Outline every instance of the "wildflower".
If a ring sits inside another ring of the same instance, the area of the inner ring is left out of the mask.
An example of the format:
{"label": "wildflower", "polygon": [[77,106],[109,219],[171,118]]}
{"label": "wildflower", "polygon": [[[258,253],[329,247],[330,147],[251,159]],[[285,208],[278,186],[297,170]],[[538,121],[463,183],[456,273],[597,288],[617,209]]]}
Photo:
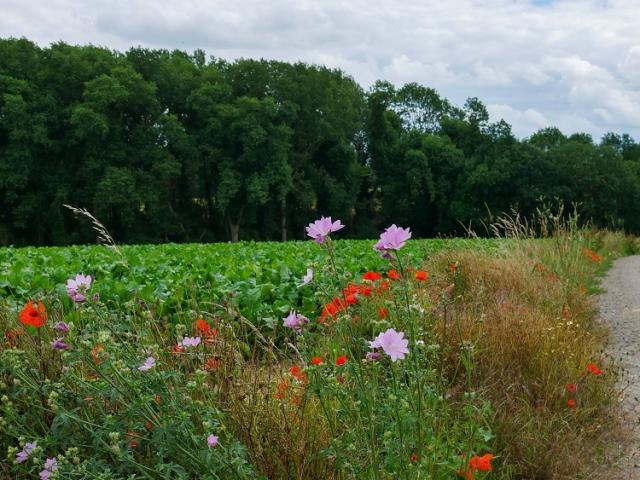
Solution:
{"label": "wildflower", "polygon": [[592,362],[588,364],[587,369],[593,374],[597,376],[601,375],[602,373],[601,369],[597,367],[595,363]]}
{"label": "wildflower", "polygon": [[172,346],[172,353],[176,354],[185,352],[185,349],[179,344]]}
{"label": "wildflower", "polygon": [[458,262],[453,262],[449,264],[449,270],[453,273],[455,274],[457,272],[458,268]]}
{"label": "wildflower", "polygon": [[280,400],[284,399],[288,390],[290,385],[288,379],[282,379],[276,386],[276,392],[273,397]]}
{"label": "wildflower", "polygon": [[138,367],[138,370],[141,371],[145,372],[149,370],[155,366],[156,362],[155,358],[153,356],[149,356],[142,365]]}
{"label": "wildflower", "polygon": [[378,352],[374,352],[376,351],[372,352],[369,352],[367,353],[365,359],[371,361],[376,361],[380,359],[381,358],[381,354]]}
{"label": "wildflower", "polygon": [[378,280],[383,277],[382,276],[381,274],[376,272],[371,271],[367,271],[363,276],[363,280],[374,281]]}
{"label": "wildflower", "polygon": [[359,288],[359,293],[367,297],[371,296],[371,295],[373,288],[370,286],[361,285]]}
{"label": "wildflower", "polygon": [[345,364],[347,361],[347,357],[346,355],[342,355],[337,358],[335,363],[336,363],[337,366],[341,366]]}
{"label": "wildflower", "polygon": [[205,334],[209,332],[211,329],[211,327],[205,320],[201,319],[197,319],[194,324],[195,327],[197,332],[201,334]]}
{"label": "wildflower", "polygon": [[491,462],[493,458],[493,456],[490,452],[482,456],[473,456],[469,461],[469,466],[472,471],[478,470],[483,472],[487,472],[492,470]]}
{"label": "wildflower", "polygon": [[313,365],[319,365],[323,362],[322,357],[314,356],[312,360]]}
{"label": "wildflower", "polygon": [[387,317],[388,313],[388,309],[384,307],[381,307],[378,312],[378,314],[380,319],[384,319]]}
{"label": "wildflower", "polygon": [[37,441],[32,441],[34,442],[27,442],[23,448],[16,456],[16,462],[18,463],[22,463],[26,461],[29,457],[32,452],[36,447],[37,445]]}
{"label": "wildflower", "polygon": [[178,344],[184,347],[194,347],[198,346],[201,342],[201,337],[197,336],[198,337],[184,337],[182,341]]}
{"label": "wildflower", "polygon": [[45,307],[42,302],[38,302],[37,310],[33,305],[33,301],[29,301],[22,310],[19,315],[20,319],[23,324],[32,326],[36,328],[40,328],[44,325],[47,319],[47,315]]}
{"label": "wildflower", "polygon": [[382,348],[385,353],[390,357],[393,362],[397,361],[399,359],[404,359],[405,355],[409,353],[408,347],[408,340],[404,338],[404,332],[397,332],[395,329],[391,328],[377,336],[374,340],[369,342],[370,348]]}
{"label": "wildflower", "polygon": [[57,460],[54,458],[48,458],[45,462],[43,470],[40,473],[40,480],[48,480],[58,469]]}
{"label": "wildflower", "polygon": [[65,350],[69,348],[69,346],[65,343],[63,338],[58,338],[52,342],[52,347],[57,350]]}
{"label": "wildflower", "polygon": [[592,250],[588,248],[584,247],[583,250],[584,254],[596,263],[601,263],[602,261],[602,257]]}
{"label": "wildflower", "polygon": [[397,271],[396,269],[392,269],[386,274],[389,279],[394,280],[398,280],[402,277],[401,276]]}
{"label": "wildflower", "polygon": [[345,227],[344,226],[339,219],[332,223],[331,217],[322,217],[321,219],[309,224],[306,228],[307,235],[315,240],[318,244],[322,244],[330,233],[335,232]]}
{"label": "wildflower", "polygon": [[64,334],[68,333],[69,329],[69,326],[63,321],[59,321],[54,325],[54,329]]}
{"label": "wildflower", "polygon": [[568,399],[567,403],[569,407],[575,410],[576,408],[576,403],[574,399]]}
{"label": "wildflower", "polygon": [[341,301],[336,297],[332,302],[324,306],[320,318],[320,322],[324,323],[328,315],[331,315],[334,320],[335,320],[339,311],[344,310],[344,306],[343,306]]}
{"label": "wildflower", "polygon": [[411,238],[411,233],[409,228],[403,229],[393,224],[384,231],[380,236],[379,241],[375,244],[374,249],[381,251],[392,250],[400,250],[404,245],[407,240]]}
{"label": "wildflower", "polygon": [[345,304],[348,305],[353,305],[357,304],[357,296],[354,294],[350,294],[345,297]]}
{"label": "wildflower", "polygon": [[283,324],[284,326],[292,329],[297,332],[301,331],[303,325],[309,322],[309,319],[303,315],[299,314],[294,310],[292,310],[287,317],[283,318]]}
{"label": "wildflower", "polygon": [[573,393],[577,391],[577,385],[575,384],[567,384],[566,386],[566,390],[571,393]]}
{"label": "wildflower", "polygon": [[418,270],[415,275],[415,278],[419,281],[423,282],[428,280],[428,274],[426,271]]}
{"label": "wildflower", "polygon": [[410,458],[413,463],[417,462],[418,458],[417,454],[415,453],[413,453]]}
{"label": "wildflower", "polygon": [[80,303],[86,301],[86,292],[90,289],[92,282],[92,277],[81,274],[77,274],[75,279],[68,279],[66,283],[66,288],[68,294],[74,302]]}
{"label": "wildflower", "polygon": [[311,282],[313,278],[314,271],[313,268],[309,267],[308,269],[307,267],[307,272],[305,276],[304,274],[303,281],[303,285],[305,285]]}
{"label": "wildflower", "polygon": [[299,381],[301,382],[305,382],[307,381],[307,377],[306,375],[298,365],[293,365],[289,370],[290,374]]}
{"label": "wildflower", "polygon": [[205,364],[205,370],[210,371],[217,369],[220,365],[220,360],[213,357],[209,358]]}
{"label": "wildflower", "polygon": [[209,448],[212,448],[218,445],[219,441],[219,437],[215,435],[211,434],[207,437],[207,443]]}
{"label": "wildflower", "polygon": [[102,360],[101,361],[100,355],[104,350],[103,346],[101,344],[97,344],[93,349],[92,347],[91,354],[93,359],[96,364],[100,364]]}

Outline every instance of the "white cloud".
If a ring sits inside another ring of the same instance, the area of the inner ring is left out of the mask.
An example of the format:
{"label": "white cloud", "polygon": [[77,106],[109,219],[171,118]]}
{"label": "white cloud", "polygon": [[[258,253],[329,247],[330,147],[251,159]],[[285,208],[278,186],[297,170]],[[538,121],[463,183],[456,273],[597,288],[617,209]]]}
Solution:
{"label": "white cloud", "polygon": [[489,111],[513,124],[515,133],[526,137],[536,129],[552,122],[568,133],[585,130],[597,137],[608,130],[628,132],[640,139],[640,32],[636,0],[401,0],[234,0],[185,0],[176,2],[141,0],[2,0],[0,36],[25,36],[42,44],[62,40],[72,43],[92,43],[122,50],[136,45],[186,49],[202,48],[212,55],[228,58],[259,57],[320,63],[344,69],[367,87],[380,77],[398,84],[415,81],[434,88],[459,104],[468,96],[477,96],[491,107]]}

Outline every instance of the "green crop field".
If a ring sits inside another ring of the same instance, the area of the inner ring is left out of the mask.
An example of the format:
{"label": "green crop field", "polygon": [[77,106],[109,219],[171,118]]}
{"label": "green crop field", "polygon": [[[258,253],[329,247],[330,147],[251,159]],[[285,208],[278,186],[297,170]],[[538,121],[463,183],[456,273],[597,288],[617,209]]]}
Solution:
{"label": "green crop field", "polygon": [[[280,243],[270,242],[254,242],[203,244],[175,244],[128,246],[120,247],[121,255],[104,246],[85,246],[34,248],[0,248],[0,297],[21,305],[23,301],[36,295],[54,295],[70,306],[72,302],[65,294],[65,281],[80,271],[95,278],[91,293],[98,293],[102,301],[113,306],[138,298],[148,303],[157,303],[164,314],[170,314],[180,307],[203,300],[233,300],[242,314],[264,326],[270,326],[295,306],[311,316],[317,307],[312,304],[313,289],[309,286],[300,288],[306,268],[313,267],[319,275],[326,262],[326,255],[313,241]],[[390,267],[372,248],[373,240],[340,240],[335,242],[336,261],[341,269],[355,278],[368,270],[384,271]],[[433,240],[412,240],[406,247],[407,262],[418,268],[430,255],[440,251],[460,248],[493,249],[497,244],[496,240],[437,239]]]}

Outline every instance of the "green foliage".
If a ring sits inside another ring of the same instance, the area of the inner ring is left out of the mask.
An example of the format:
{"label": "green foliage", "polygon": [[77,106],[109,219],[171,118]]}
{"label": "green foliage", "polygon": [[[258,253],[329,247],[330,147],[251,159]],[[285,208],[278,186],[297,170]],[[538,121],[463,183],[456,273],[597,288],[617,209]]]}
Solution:
{"label": "green foliage", "polygon": [[[192,304],[206,299],[220,303],[230,301],[242,314],[261,327],[276,328],[292,307],[312,317],[317,307],[311,288],[299,288],[308,266],[320,271],[325,264],[323,255],[312,241],[282,244],[245,242],[213,245],[178,244],[134,246],[121,246],[124,260],[104,246],[86,246],[35,248],[0,248],[0,295],[17,304],[35,296],[61,295],[64,299],[64,283],[79,271],[96,279],[93,293],[97,293],[104,302],[114,305],[122,305],[135,299],[156,305],[162,315],[177,316],[180,311],[192,308]],[[386,264],[373,249],[371,241],[335,241],[336,255],[345,271],[354,277],[370,269],[381,269]],[[438,251],[470,245],[488,249],[496,247],[495,240],[426,240],[414,241],[406,248],[410,258],[418,260]],[[71,307],[71,299],[65,298],[65,307]]]}
{"label": "green foliage", "polygon": [[0,39],[0,245],[61,245],[92,242],[91,229],[80,229],[70,213],[60,207],[64,203],[92,210],[120,243],[192,242],[196,241],[302,239],[306,223],[322,215],[341,218],[355,238],[369,238],[392,221],[411,227],[417,236],[457,235],[469,227],[484,235],[486,222],[513,208],[530,217],[541,205],[557,199],[566,204],[579,203],[583,217],[598,226],[640,231],[640,214],[633,207],[640,198],[640,147],[629,135],[606,134],[598,145],[585,133],[567,137],[555,127],[544,128],[527,139],[515,139],[506,121],[491,121],[486,108],[478,98],[469,98],[462,107],[455,106],[433,89],[412,82],[399,88],[380,80],[367,92],[342,71],[314,65],[243,59],[233,62],[206,57],[204,53],[133,48],[124,54],[92,46],[72,46],[59,42],[43,49],[25,39]]}

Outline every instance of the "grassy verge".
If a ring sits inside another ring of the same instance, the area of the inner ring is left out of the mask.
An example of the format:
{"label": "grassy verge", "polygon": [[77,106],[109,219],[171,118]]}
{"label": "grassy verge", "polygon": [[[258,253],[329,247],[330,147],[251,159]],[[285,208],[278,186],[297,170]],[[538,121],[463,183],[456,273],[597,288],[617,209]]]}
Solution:
{"label": "grassy verge", "polygon": [[[21,324],[15,310],[7,308],[0,312],[0,328],[5,332],[0,358],[0,448],[8,453],[0,468],[5,476],[35,475],[44,469],[46,459],[56,459],[58,474],[65,478],[245,478],[293,479],[406,478],[587,478],[590,464],[616,422],[611,409],[614,397],[615,372],[602,363],[601,350],[606,333],[595,322],[595,309],[589,293],[608,261],[634,248],[634,242],[616,233],[559,228],[545,240],[514,239],[493,244],[491,249],[449,249],[424,259],[409,259],[399,250],[376,271],[363,276],[343,267],[330,241],[325,244],[313,280],[304,295],[304,309],[316,309],[308,319],[294,315],[268,329],[236,307],[233,296],[198,297],[166,316],[145,298],[136,297],[114,308],[112,303],[95,299],[74,305],[50,295],[35,327]],[[67,347],[53,346],[57,338]]]}

